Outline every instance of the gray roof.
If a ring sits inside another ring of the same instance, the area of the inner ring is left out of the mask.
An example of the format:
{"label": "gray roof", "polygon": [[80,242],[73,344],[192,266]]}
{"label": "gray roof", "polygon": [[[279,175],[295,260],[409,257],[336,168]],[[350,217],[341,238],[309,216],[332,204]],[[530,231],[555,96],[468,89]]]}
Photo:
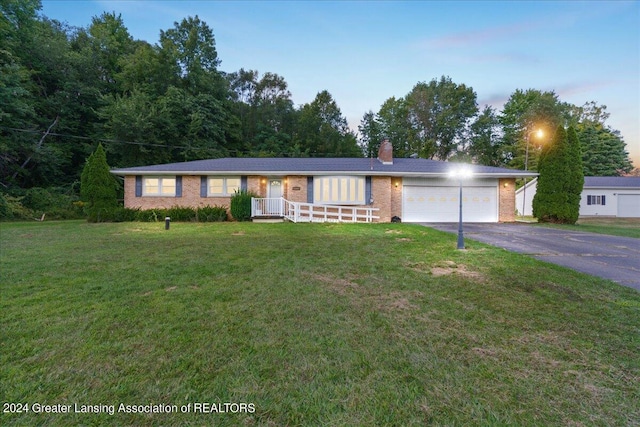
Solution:
{"label": "gray roof", "polygon": [[[382,164],[378,159],[358,158],[219,158],[177,163],[155,165],[115,169],[111,172],[117,175],[221,175],[225,174],[248,175],[333,175],[340,174],[363,175],[409,176],[446,176],[458,163],[447,162],[424,159],[398,158],[394,159],[393,164]],[[475,174],[487,177],[528,177],[537,176],[537,173],[503,168],[465,164]]]}
{"label": "gray roof", "polygon": [[591,187],[614,188],[640,188],[640,177],[585,177],[584,188]]}

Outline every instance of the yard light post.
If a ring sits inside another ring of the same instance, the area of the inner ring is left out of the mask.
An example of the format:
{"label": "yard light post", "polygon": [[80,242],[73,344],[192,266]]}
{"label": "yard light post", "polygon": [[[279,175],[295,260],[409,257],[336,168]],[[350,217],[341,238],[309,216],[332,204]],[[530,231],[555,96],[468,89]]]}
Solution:
{"label": "yard light post", "polygon": [[471,170],[467,167],[462,166],[451,171],[449,175],[453,178],[457,178],[459,185],[459,216],[458,227],[457,246],[458,250],[465,249],[463,231],[463,214],[462,183],[463,179],[468,178],[472,176]]}
{"label": "yard light post", "polygon": [[[526,139],[525,158],[524,171],[528,171],[528,160],[529,154],[530,136],[534,133],[541,139],[544,135],[542,129],[531,131],[526,133]],[[526,198],[526,194],[527,176],[524,177],[523,194],[522,212],[521,216],[523,220],[525,215]]]}

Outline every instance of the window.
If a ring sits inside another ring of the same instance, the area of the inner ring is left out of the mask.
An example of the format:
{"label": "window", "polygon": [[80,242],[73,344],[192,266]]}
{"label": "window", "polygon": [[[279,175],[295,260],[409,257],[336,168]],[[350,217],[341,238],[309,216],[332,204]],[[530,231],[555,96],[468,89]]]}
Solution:
{"label": "window", "polygon": [[606,202],[605,195],[588,195],[587,198],[587,205],[606,205]]}
{"label": "window", "polygon": [[237,191],[241,189],[241,177],[208,177],[207,194],[209,196],[231,196]]}
{"label": "window", "polygon": [[327,204],[365,204],[365,177],[332,176],[330,177],[315,177],[313,181],[314,183],[314,203]]}
{"label": "window", "polygon": [[143,180],[143,196],[153,196],[176,197],[176,177],[145,177]]}

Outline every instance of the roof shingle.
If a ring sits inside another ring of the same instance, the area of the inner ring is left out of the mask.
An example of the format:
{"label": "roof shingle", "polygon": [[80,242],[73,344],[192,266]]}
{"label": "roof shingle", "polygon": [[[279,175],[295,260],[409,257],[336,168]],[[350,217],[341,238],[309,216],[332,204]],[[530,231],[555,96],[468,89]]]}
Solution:
{"label": "roof shingle", "polygon": [[[349,173],[359,175],[388,175],[395,176],[446,175],[458,164],[454,163],[425,159],[395,158],[392,164],[383,164],[376,159],[362,158],[222,158],[218,159],[209,159],[185,162],[115,169],[111,172],[118,175],[151,174],[250,174],[297,175]],[[537,176],[537,173],[511,169],[477,165],[467,165],[474,174],[486,176],[507,176],[512,177]]]}

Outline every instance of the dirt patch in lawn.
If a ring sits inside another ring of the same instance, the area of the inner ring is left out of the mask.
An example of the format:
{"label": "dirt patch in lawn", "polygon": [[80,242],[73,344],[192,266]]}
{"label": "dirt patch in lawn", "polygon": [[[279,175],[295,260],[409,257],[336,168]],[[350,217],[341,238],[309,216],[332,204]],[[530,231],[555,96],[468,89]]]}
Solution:
{"label": "dirt patch in lawn", "polygon": [[370,295],[370,299],[375,302],[377,308],[382,311],[414,311],[420,307],[411,301],[417,299],[424,297],[423,292],[417,291],[402,292],[397,291],[386,294]]}
{"label": "dirt patch in lawn", "polygon": [[421,262],[419,263],[407,264],[406,267],[415,271],[428,273],[434,277],[440,277],[455,274],[463,277],[480,280],[484,276],[479,272],[471,269],[463,264],[458,264],[453,261],[446,260],[434,265],[430,265]]}
{"label": "dirt patch in lawn", "polygon": [[320,282],[327,285],[332,290],[336,292],[341,295],[345,295],[348,290],[354,291],[358,290],[361,286],[354,282],[346,279],[338,278],[332,276],[320,274],[312,274],[312,279]]}
{"label": "dirt patch in lawn", "polygon": [[313,274],[311,279],[326,285],[328,289],[340,295],[345,297],[355,306],[360,306],[364,303],[372,305],[379,310],[388,312],[395,311],[411,311],[419,309],[419,306],[412,302],[425,296],[421,291],[394,291],[388,292],[378,287],[374,286],[370,287],[365,285],[361,285],[351,280],[343,278],[339,278],[324,274]]}

